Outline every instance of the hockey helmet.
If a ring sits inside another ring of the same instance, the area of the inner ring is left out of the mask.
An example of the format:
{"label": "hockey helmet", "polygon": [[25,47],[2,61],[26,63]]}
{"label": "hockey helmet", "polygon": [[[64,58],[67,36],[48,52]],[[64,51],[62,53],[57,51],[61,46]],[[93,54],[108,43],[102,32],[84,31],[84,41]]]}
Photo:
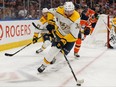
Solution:
{"label": "hockey helmet", "polygon": [[42,11],[42,13],[44,13],[48,12],[48,9],[47,8],[43,8]]}
{"label": "hockey helmet", "polygon": [[74,11],[75,7],[73,3],[71,2],[65,2],[64,7],[64,11],[67,16],[70,16]]}
{"label": "hockey helmet", "polygon": [[64,6],[64,10],[67,11],[73,11],[75,8],[74,4],[71,2],[65,2]]}

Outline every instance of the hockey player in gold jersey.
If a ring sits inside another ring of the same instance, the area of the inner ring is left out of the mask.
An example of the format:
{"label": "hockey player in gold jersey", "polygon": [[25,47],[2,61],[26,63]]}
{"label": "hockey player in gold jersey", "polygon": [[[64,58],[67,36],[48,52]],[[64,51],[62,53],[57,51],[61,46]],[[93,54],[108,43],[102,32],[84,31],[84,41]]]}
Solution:
{"label": "hockey player in gold jersey", "polygon": [[41,29],[41,30],[35,29],[35,31],[33,37],[33,43],[36,43],[38,39],[36,38],[38,38],[38,34],[42,32],[42,28],[43,29],[46,29],[47,31],[46,26],[48,24],[47,19],[47,15],[48,9],[47,8],[43,8],[42,13],[42,15],[39,21],[38,22],[37,26],[39,26],[37,27]]}
{"label": "hockey player in gold jersey", "polygon": [[[54,42],[53,42],[51,47],[47,54],[44,56],[41,66],[37,69],[40,73],[44,71],[46,67],[50,65],[50,61],[52,61],[55,56],[56,60],[59,58],[61,58],[65,56],[63,55],[67,55],[71,50],[72,49],[75,42],[78,37],[79,30],[80,16],[78,12],[74,10],[75,8],[72,2],[65,2],[64,6],[61,6],[55,9],[50,10],[48,14],[48,25],[46,27],[48,31],[52,34],[53,34],[54,38],[55,38]],[[63,51],[63,53],[60,52]]]}
{"label": "hockey player in gold jersey", "polygon": [[[51,36],[46,28],[46,26],[48,25],[48,22],[47,22],[47,13],[48,13],[48,9],[47,8],[44,8],[42,9],[42,15],[39,21],[38,21],[38,26],[41,30],[35,29],[34,36],[33,36],[33,43],[36,43],[38,39],[38,33],[40,33],[41,35],[43,35],[43,43],[40,49],[36,50],[36,53],[39,53],[43,51],[45,49],[51,44]],[[43,30],[42,30],[43,29]],[[43,34],[44,34],[44,35]]]}

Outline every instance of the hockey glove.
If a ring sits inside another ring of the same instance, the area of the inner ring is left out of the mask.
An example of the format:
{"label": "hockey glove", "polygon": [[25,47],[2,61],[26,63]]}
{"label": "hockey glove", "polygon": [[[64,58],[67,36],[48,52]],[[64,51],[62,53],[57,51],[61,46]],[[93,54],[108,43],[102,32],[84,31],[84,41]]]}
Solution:
{"label": "hockey glove", "polygon": [[51,33],[49,33],[49,37],[54,38],[54,35]]}
{"label": "hockey glove", "polygon": [[85,27],[84,30],[84,35],[89,35],[90,33],[90,28],[89,27]]}
{"label": "hockey glove", "polygon": [[55,26],[50,24],[49,23],[46,27],[49,32],[51,33],[54,28],[55,30]]}
{"label": "hockey glove", "polygon": [[56,46],[58,49],[62,49],[63,47],[67,42],[67,40],[62,38],[61,39],[60,41],[56,43]]}
{"label": "hockey glove", "polygon": [[55,21],[51,20],[49,20],[47,27],[46,25],[47,30],[51,33],[53,29],[54,31],[55,27],[54,24],[55,26]]}
{"label": "hockey glove", "polygon": [[35,44],[38,40],[38,35],[39,34],[35,33],[34,34],[32,42],[33,40],[33,44]]}

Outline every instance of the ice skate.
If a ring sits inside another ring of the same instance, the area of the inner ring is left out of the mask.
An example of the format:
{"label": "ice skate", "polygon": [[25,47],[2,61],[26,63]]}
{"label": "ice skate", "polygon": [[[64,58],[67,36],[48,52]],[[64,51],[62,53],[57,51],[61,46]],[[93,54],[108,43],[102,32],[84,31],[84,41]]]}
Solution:
{"label": "ice skate", "polygon": [[110,44],[109,47],[110,49],[114,49],[113,48]]}
{"label": "ice skate", "polygon": [[76,57],[80,57],[81,56],[77,54],[79,53],[74,53],[75,58]]}
{"label": "ice skate", "polygon": [[37,50],[36,51],[37,55],[38,54],[42,52],[44,50],[41,48]]}
{"label": "ice skate", "polygon": [[56,59],[54,57],[53,59],[50,63],[50,64],[54,64],[56,61]]}
{"label": "ice skate", "polygon": [[41,73],[46,69],[44,68],[48,67],[43,64],[36,70],[40,73]]}

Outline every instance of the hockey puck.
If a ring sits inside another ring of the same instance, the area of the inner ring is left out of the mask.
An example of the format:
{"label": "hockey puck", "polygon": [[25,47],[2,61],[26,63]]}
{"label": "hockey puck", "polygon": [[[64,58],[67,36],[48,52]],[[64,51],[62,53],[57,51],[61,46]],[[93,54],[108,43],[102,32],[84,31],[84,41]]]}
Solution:
{"label": "hockey puck", "polygon": [[81,84],[77,84],[77,86],[81,86]]}

